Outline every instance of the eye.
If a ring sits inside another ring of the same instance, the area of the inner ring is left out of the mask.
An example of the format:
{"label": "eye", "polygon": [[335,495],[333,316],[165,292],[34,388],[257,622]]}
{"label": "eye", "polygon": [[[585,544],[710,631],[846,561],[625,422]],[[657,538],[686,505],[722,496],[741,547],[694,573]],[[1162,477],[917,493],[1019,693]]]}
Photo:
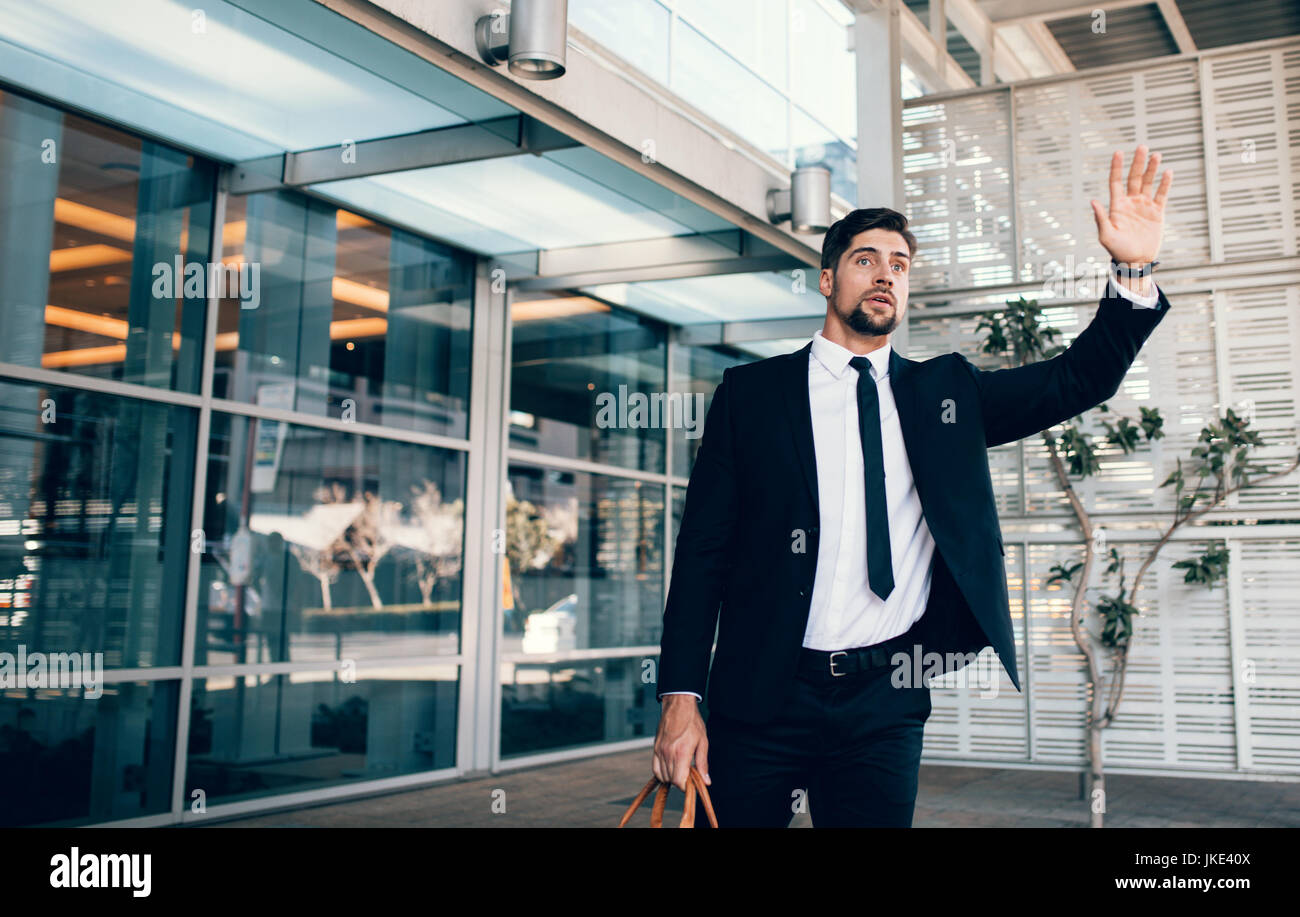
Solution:
{"label": "eye", "polygon": [[899,271],[904,270],[904,266],[900,263],[896,263],[892,266],[900,269],[901,270]]}

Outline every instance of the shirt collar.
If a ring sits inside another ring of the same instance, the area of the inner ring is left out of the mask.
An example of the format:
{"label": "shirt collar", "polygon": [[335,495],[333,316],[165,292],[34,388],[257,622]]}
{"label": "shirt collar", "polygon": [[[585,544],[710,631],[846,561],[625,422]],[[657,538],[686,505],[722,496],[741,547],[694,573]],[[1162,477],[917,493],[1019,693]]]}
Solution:
{"label": "shirt collar", "polygon": [[876,380],[882,379],[887,375],[892,346],[889,340],[882,346],[867,354],[856,354],[826,338],[819,329],[814,335],[810,351],[836,378],[840,378],[848,366],[851,358],[855,356],[865,356],[874,367]]}

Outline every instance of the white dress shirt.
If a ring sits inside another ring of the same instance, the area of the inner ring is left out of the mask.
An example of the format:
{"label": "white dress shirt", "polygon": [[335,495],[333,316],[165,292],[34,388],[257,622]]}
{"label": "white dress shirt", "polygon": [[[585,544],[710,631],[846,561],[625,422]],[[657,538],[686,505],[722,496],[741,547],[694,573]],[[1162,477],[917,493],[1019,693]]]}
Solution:
{"label": "white dress shirt", "polygon": [[904,443],[889,376],[890,342],[866,354],[877,387],[883,452],[884,480],[894,587],[885,601],[869,589],[867,539],[877,534],[867,531],[864,463],[859,429],[857,391],[859,372],[848,365],[855,354],[817,332],[812,341],[808,371],[819,502],[820,528],[814,584],[803,646],[820,650],[837,650],[871,645],[905,632],[923,613],[930,588],[930,564],[935,546],[922,512]]}
{"label": "white dress shirt", "polygon": [[[877,384],[894,589],[885,601],[872,593],[868,581],[865,475],[858,421],[857,388],[858,372],[848,364],[854,353],[824,337],[819,329],[813,337],[807,366],[817,472],[820,534],[813,591],[803,647],[831,651],[872,645],[906,632],[923,614],[930,595],[934,542],[924,518],[905,447],[890,381],[889,358],[892,346],[889,342],[864,356],[869,360]],[[1115,282],[1117,293],[1140,307],[1154,308],[1159,304],[1156,291],[1142,297]]]}

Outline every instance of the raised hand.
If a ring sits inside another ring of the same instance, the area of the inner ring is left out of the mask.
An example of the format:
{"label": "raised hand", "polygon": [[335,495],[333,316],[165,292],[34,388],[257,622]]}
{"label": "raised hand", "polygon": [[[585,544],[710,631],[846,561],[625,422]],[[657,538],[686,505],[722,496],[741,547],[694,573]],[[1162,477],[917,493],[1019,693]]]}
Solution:
{"label": "raised hand", "polygon": [[1161,156],[1159,152],[1152,153],[1148,161],[1146,145],[1138,145],[1126,185],[1122,181],[1122,152],[1116,151],[1112,156],[1109,179],[1110,197],[1108,213],[1095,198],[1090,201],[1098,227],[1099,241],[1116,261],[1138,265],[1154,261],[1161,245],[1165,204],[1173,179],[1173,170],[1166,169],[1153,197],[1152,188]]}

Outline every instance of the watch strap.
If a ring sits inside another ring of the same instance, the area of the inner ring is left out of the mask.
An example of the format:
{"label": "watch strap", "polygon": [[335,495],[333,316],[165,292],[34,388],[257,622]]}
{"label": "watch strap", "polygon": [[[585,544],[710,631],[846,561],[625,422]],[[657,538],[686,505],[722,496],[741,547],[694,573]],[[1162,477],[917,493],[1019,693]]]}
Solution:
{"label": "watch strap", "polygon": [[1160,262],[1156,260],[1135,267],[1127,263],[1119,261],[1112,256],[1111,263],[1116,273],[1120,276],[1129,278],[1150,276],[1155,268]]}

